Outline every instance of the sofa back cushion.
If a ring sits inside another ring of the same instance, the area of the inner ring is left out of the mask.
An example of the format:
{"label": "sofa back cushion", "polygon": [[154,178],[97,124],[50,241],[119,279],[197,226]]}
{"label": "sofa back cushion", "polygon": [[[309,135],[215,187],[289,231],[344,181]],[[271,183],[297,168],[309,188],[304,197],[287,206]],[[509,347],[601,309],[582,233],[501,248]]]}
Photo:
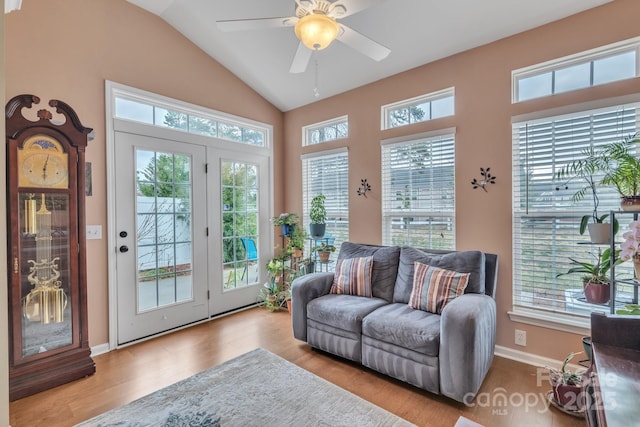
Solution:
{"label": "sofa back cushion", "polygon": [[393,295],[393,302],[404,303],[408,303],[413,286],[414,268],[415,261],[444,269],[463,273],[470,273],[469,281],[465,289],[465,293],[485,293],[485,257],[483,252],[479,251],[463,251],[440,254],[430,253],[426,251],[411,247],[402,247],[401,249],[396,282]]}
{"label": "sofa back cushion", "polygon": [[430,312],[436,314],[441,314],[445,306],[458,296],[462,295],[468,283],[470,273],[461,273],[440,268],[417,262],[414,265],[414,273],[413,286],[408,305],[412,308]]}
{"label": "sofa back cushion", "polygon": [[400,248],[396,246],[382,246],[361,244],[350,242],[343,242],[337,259],[357,258],[362,257],[373,256],[373,265],[371,279],[372,293],[373,297],[378,297],[390,302],[393,298],[400,254]]}
{"label": "sofa back cushion", "polygon": [[354,295],[368,297],[372,297],[372,285],[371,280],[373,261],[373,256],[366,257],[348,258],[337,259],[334,278],[329,294],[341,294]]}

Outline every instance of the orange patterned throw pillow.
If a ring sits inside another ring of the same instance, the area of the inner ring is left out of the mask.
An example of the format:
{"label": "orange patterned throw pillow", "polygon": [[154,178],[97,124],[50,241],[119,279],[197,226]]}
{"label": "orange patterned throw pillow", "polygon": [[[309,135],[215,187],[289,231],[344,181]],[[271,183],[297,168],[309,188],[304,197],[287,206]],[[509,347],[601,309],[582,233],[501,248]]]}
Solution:
{"label": "orange patterned throw pillow", "polygon": [[437,314],[441,314],[445,306],[455,298],[462,295],[468,283],[470,274],[468,273],[461,273],[427,265],[419,262],[414,262],[414,273],[413,286],[408,305],[412,308],[430,312]]}
{"label": "orange patterned throw pillow", "polygon": [[364,257],[343,259],[338,259],[336,265],[333,283],[330,292],[332,294],[341,294],[354,295],[368,297],[372,297],[372,285],[371,281],[373,262],[373,256]]}

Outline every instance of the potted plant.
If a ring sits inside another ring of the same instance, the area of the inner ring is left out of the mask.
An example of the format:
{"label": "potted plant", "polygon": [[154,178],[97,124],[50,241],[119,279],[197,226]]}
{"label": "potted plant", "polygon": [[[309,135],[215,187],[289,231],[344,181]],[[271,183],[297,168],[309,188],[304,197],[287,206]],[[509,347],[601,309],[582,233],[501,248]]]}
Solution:
{"label": "potted plant", "polygon": [[624,240],[621,245],[620,257],[622,261],[633,260],[636,280],[640,279],[640,221],[636,220],[631,222],[629,225],[629,229],[623,235]]}
{"label": "potted plant", "polygon": [[560,369],[548,367],[549,375],[549,380],[553,390],[553,399],[557,405],[567,410],[576,412],[582,409],[580,406],[584,401],[582,381],[583,371],[570,371],[567,366],[571,359],[577,354],[572,352],[567,355]]}
{"label": "potted plant", "polygon": [[301,227],[295,227],[288,239],[287,248],[287,252],[295,258],[302,258],[305,242],[308,236],[305,230]]}
{"label": "potted plant", "polygon": [[310,233],[312,237],[316,238],[320,238],[324,236],[326,229],[326,213],[325,202],[326,198],[323,194],[319,194],[314,197],[311,201],[311,207],[309,215],[310,219]]}
{"label": "potted plant", "polygon": [[[572,179],[579,179],[585,184],[575,192],[572,197],[572,202],[577,203],[584,199],[589,194],[593,205],[593,213],[582,216],[579,231],[582,236],[588,228],[591,243],[599,244],[609,242],[611,234],[611,226],[605,221],[609,214],[599,215],[598,210],[600,201],[598,195],[597,190],[599,183],[597,176],[598,173],[603,173],[607,165],[603,160],[603,154],[591,147],[582,150],[582,158],[571,162],[560,169],[556,174],[556,178],[560,180],[567,180],[561,185],[566,188]],[[614,235],[617,233],[618,225],[617,220],[614,224]],[[556,190],[561,189],[556,186]]]}
{"label": "potted plant", "polygon": [[[603,304],[608,302],[610,297],[610,278],[608,274],[611,264],[611,250],[608,248],[603,251],[599,248],[596,254],[592,254],[593,263],[586,261],[579,261],[573,258],[569,258],[572,266],[566,273],[559,273],[556,277],[568,274],[582,274],[584,294],[587,302],[595,304]],[[619,256],[621,250],[614,250],[613,262],[617,265],[624,261]]]}
{"label": "potted plant", "polygon": [[270,311],[276,311],[280,309],[285,304],[286,300],[286,296],[287,292],[283,288],[283,287],[274,280],[270,278],[263,286],[258,295],[258,301]]}
{"label": "potted plant", "polygon": [[336,248],[334,245],[323,242],[319,244],[321,245],[314,246],[311,251],[318,254],[319,261],[324,263],[328,262],[331,252],[335,252]]}
{"label": "potted plant", "polygon": [[629,211],[635,211],[640,210],[640,158],[637,153],[640,148],[640,139],[636,133],[627,137],[622,141],[611,144],[604,148],[601,159],[605,172],[605,176],[600,182],[605,185],[613,185],[621,196],[621,209]]}
{"label": "potted plant", "polygon": [[281,226],[281,231],[283,236],[291,236],[299,220],[299,216],[294,213],[282,213],[278,216],[272,218],[272,221],[275,226]]}

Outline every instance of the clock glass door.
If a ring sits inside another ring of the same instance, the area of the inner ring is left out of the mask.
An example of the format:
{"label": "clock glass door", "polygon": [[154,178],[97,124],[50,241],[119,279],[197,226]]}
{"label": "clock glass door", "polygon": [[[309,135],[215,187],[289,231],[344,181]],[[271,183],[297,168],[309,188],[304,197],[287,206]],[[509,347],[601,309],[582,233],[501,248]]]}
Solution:
{"label": "clock glass door", "polygon": [[27,358],[73,344],[71,297],[75,296],[70,287],[71,270],[69,248],[69,198],[67,193],[39,192],[19,192],[18,196],[19,204],[19,233],[21,257],[14,260],[14,270],[19,270],[21,285],[21,349],[15,349],[21,353],[15,355],[17,360]]}

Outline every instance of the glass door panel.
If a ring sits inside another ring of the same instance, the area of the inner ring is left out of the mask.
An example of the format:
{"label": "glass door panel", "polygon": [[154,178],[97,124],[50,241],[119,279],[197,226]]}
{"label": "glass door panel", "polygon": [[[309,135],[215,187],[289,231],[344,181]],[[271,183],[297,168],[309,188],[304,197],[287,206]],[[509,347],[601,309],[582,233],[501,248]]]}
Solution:
{"label": "glass door panel", "polygon": [[138,312],[191,300],[193,296],[192,263],[191,195],[192,191],[190,178],[191,164],[190,157],[171,153],[138,149],[136,153],[136,187],[137,247],[138,251],[137,264],[137,278]]}

